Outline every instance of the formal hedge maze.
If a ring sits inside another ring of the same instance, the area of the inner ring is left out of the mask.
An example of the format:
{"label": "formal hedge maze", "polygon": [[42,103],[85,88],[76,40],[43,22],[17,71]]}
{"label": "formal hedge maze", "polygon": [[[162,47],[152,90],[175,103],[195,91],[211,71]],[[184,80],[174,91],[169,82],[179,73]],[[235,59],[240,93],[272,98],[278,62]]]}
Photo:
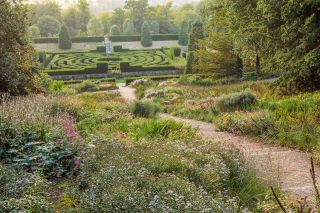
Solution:
{"label": "formal hedge maze", "polygon": [[138,51],[132,51],[118,52],[107,54],[103,53],[91,52],[67,53],[55,54],[47,66],[48,72],[51,75],[64,75],[85,74],[108,73],[138,72],[151,71],[174,70],[173,61],[168,57],[160,50],[140,50]]}

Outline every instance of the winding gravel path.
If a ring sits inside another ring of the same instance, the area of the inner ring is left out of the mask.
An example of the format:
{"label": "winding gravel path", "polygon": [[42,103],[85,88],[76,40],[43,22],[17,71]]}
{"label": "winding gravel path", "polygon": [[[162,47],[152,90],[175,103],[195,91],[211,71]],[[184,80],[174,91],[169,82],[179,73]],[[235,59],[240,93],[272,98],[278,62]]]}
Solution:
{"label": "winding gravel path", "polygon": [[[172,119],[181,122],[183,122],[193,127],[198,129],[200,133],[205,139],[222,141],[231,144],[240,150],[248,161],[259,173],[264,179],[274,181],[279,184],[282,190],[288,192],[292,197],[301,198],[308,196],[308,198],[313,199],[314,197],[314,189],[310,173],[310,159],[311,155],[308,153],[296,150],[273,145],[263,144],[246,137],[224,132],[218,132],[213,124],[189,119],[185,119],[169,115],[170,114],[160,114],[160,118]],[[133,102],[136,98],[134,89],[127,87],[121,87],[119,91],[123,98],[129,103]],[[320,183],[320,168],[317,164],[315,167],[317,183]]]}

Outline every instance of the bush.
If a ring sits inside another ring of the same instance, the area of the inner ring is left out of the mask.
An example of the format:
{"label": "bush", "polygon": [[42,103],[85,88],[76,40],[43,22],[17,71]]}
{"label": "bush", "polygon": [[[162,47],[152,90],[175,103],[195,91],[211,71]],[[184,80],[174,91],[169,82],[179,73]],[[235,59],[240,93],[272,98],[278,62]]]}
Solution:
{"label": "bush", "polygon": [[135,116],[139,116],[148,118],[155,117],[158,112],[160,111],[160,109],[159,105],[152,102],[149,102],[135,101],[132,106],[132,112]]}
{"label": "bush", "polygon": [[87,92],[92,92],[99,91],[100,89],[98,85],[93,82],[89,80],[85,80],[87,81],[83,81],[76,89],[78,93]]}
{"label": "bush", "polygon": [[130,19],[126,19],[123,25],[123,34],[126,35],[135,35],[136,31],[133,23]]}
{"label": "bush", "polygon": [[142,26],[141,33],[141,43],[143,47],[148,47],[152,46],[152,38],[149,25],[148,22],[144,22]]}
{"label": "bush", "polygon": [[159,23],[156,21],[152,21],[150,24],[151,33],[154,34],[159,34]]}
{"label": "bush", "polygon": [[179,47],[173,47],[172,46],[171,51],[173,51],[173,55],[176,57],[180,57],[181,53],[181,48]]}
{"label": "bush", "polygon": [[120,36],[121,32],[121,31],[119,27],[120,26],[114,25],[113,25],[110,30],[110,35],[113,36]]}
{"label": "bush", "polygon": [[218,111],[223,112],[239,110],[243,110],[247,109],[251,106],[256,103],[256,96],[250,92],[248,91],[243,91],[245,92],[233,93],[226,95],[220,96],[215,102],[215,107]]}
{"label": "bush", "polygon": [[68,29],[66,25],[62,25],[60,30],[59,37],[59,41],[58,39],[59,45],[59,49],[63,49],[64,50],[73,48],[72,47],[72,43],[70,34]]}
{"label": "bush", "polygon": [[183,46],[186,46],[188,43],[188,23],[185,21],[183,21],[181,25],[180,31],[179,34],[179,39],[178,43]]}
{"label": "bush", "polygon": [[35,26],[37,25],[33,25],[29,27],[29,29],[30,37],[33,39],[42,37],[41,36],[41,35],[39,27]]}

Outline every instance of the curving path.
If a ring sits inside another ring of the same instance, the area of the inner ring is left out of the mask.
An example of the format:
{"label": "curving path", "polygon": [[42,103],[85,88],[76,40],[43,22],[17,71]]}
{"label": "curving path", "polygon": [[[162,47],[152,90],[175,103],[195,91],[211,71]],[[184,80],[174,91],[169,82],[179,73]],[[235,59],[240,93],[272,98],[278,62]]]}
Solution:
{"label": "curving path", "polygon": [[[193,127],[198,129],[200,134],[206,139],[222,141],[231,144],[240,150],[251,165],[259,172],[260,176],[268,180],[272,180],[279,184],[282,190],[288,192],[292,197],[301,198],[308,196],[308,198],[313,200],[314,190],[310,173],[310,159],[311,155],[308,153],[296,150],[273,145],[269,145],[257,142],[246,137],[224,132],[218,132],[213,124],[189,119],[185,119],[169,115],[170,114],[160,114],[161,118],[171,119],[185,123]],[[133,102],[136,98],[134,89],[127,87],[121,87],[119,91],[123,98],[129,103]],[[315,167],[317,183],[320,184],[320,168],[317,164]]]}

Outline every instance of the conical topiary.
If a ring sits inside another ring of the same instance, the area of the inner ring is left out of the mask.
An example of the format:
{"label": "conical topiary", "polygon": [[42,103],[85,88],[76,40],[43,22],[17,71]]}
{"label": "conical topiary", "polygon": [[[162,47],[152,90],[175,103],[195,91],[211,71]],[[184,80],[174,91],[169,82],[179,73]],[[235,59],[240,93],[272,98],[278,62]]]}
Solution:
{"label": "conical topiary", "polygon": [[152,36],[150,31],[150,27],[148,23],[149,22],[144,22],[142,26],[141,33],[141,42],[142,46],[147,47],[153,46],[152,45]]}
{"label": "conical topiary", "polygon": [[71,49],[72,47],[72,42],[70,34],[68,29],[66,25],[64,24],[63,24],[60,29],[59,36],[59,49]]}

